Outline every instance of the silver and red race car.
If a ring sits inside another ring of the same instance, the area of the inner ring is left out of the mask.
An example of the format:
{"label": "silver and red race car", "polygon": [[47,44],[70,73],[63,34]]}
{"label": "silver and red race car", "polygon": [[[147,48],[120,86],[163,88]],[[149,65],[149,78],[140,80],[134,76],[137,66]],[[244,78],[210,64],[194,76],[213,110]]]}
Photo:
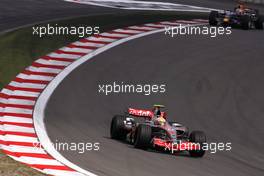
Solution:
{"label": "silver and red race car", "polygon": [[155,150],[173,153],[177,153],[183,151],[188,151],[192,157],[201,157],[205,154],[205,150],[203,150],[203,146],[206,142],[206,137],[204,132],[200,131],[194,131],[189,134],[188,128],[176,122],[167,121],[166,113],[159,110],[165,106],[159,105],[154,105],[154,110],[145,110],[129,108],[123,115],[116,115],[112,118],[110,132],[112,140],[113,139],[125,141],[129,143],[134,145],[134,147],[146,150],[149,149],[155,149]]}

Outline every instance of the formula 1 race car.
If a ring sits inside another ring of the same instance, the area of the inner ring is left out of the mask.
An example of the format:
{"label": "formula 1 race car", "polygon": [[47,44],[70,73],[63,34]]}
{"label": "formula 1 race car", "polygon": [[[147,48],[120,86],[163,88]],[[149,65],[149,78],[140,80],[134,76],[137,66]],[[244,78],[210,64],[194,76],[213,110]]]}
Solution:
{"label": "formula 1 race car", "polygon": [[234,11],[223,11],[225,12],[211,11],[211,12],[209,16],[209,24],[212,26],[219,26],[228,27],[228,26],[236,28],[241,28],[245,30],[252,29],[263,29],[263,20],[261,16],[259,15],[259,11],[254,9],[246,8],[242,10],[235,8]]}
{"label": "formula 1 race car", "polygon": [[152,149],[159,151],[169,152],[171,153],[183,151],[189,151],[191,157],[201,157],[205,154],[205,150],[203,150],[203,146],[206,141],[206,137],[203,131],[193,131],[189,136],[189,132],[188,128],[176,122],[169,122],[164,119],[163,124],[157,123],[159,118],[165,118],[165,112],[160,112],[160,114],[157,118],[155,112],[148,110],[144,110],[129,108],[123,115],[116,115],[112,118],[110,132],[112,140],[113,139],[125,141],[131,144],[136,148],[145,149],[143,150]]}

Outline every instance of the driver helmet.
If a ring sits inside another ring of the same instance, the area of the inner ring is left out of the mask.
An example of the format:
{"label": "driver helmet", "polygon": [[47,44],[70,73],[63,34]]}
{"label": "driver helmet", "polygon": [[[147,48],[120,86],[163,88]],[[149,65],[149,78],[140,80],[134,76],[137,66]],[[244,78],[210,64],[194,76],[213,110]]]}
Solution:
{"label": "driver helmet", "polygon": [[158,107],[154,107],[154,111],[153,109],[154,113],[154,116],[159,117],[161,114],[160,108]]}
{"label": "driver helmet", "polygon": [[153,112],[154,116],[157,117],[161,116],[161,108],[162,108],[166,107],[162,105],[154,105]]}
{"label": "driver helmet", "polygon": [[157,118],[157,121],[158,125],[162,125],[161,126],[165,125],[166,121],[166,119],[162,116],[161,116]]}

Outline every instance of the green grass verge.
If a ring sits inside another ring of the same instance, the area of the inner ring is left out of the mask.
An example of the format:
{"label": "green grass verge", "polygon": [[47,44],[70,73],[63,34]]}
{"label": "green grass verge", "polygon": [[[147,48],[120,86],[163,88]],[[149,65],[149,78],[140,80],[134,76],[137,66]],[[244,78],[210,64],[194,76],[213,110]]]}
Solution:
{"label": "green grass verge", "polygon": [[15,161],[9,157],[8,157],[3,153],[0,150],[0,176],[45,176],[44,174],[40,173],[37,171],[30,168],[25,165],[21,164],[20,163]]}
{"label": "green grass verge", "polygon": [[[61,35],[47,36],[41,38],[32,35],[33,30],[31,26],[27,28],[21,29],[1,35],[0,36],[0,89],[6,85],[20,72],[38,58],[64,46],[80,39],[79,37],[70,35],[64,36]],[[143,24],[147,22],[152,22],[164,20],[185,19],[191,19],[193,14],[188,15],[183,13],[167,12],[125,12],[123,13],[94,16],[83,17],[55,22],[51,22],[52,25],[58,24],[58,26],[100,26],[100,32],[102,32],[126,26]],[[16,162],[2,153],[0,151],[0,176],[21,176],[25,175],[30,176],[39,176],[43,175],[23,165]],[[196,18],[203,18],[206,16],[202,14],[196,14]],[[39,27],[43,25],[35,25]]]}

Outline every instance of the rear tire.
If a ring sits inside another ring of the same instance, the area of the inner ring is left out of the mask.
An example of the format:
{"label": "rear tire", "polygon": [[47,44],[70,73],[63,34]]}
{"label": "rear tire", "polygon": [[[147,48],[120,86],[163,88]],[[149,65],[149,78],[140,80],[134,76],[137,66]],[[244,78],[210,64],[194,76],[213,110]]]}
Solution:
{"label": "rear tire", "polygon": [[150,126],[142,124],[140,124],[137,128],[135,134],[134,146],[135,148],[146,149],[150,147],[152,132],[152,130]]}
{"label": "rear tire", "polygon": [[205,150],[202,149],[203,146],[206,141],[206,136],[204,132],[200,131],[193,131],[190,135],[189,137],[189,141],[200,145],[200,150],[190,150],[189,152],[192,157],[203,157],[205,153]]}
{"label": "rear tire", "polygon": [[216,11],[211,11],[209,17],[209,24],[212,26],[217,26],[218,23],[217,18],[219,17],[219,13]]}
{"label": "rear tire", "polygon": [[263,29],[263,20],[260,16],[257,21],[255,23],[255,28],[261,30]]}
{"label": "rear tire", "polygon": [[115,115],[112,119],[111,123],[110,134],[112,139],[123,140],[126,138],[126,134],[127,134],[124,128],[125,127],[124,123],[125,117],[121,115]]}
{"label": "rear tire", "polygon": [[250,17],[248,16],[241,16],[241,28],[244,30],[249,30],[251,26],[250,25]]}

